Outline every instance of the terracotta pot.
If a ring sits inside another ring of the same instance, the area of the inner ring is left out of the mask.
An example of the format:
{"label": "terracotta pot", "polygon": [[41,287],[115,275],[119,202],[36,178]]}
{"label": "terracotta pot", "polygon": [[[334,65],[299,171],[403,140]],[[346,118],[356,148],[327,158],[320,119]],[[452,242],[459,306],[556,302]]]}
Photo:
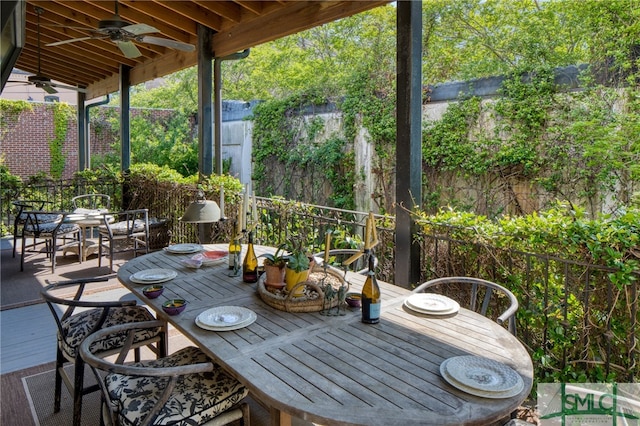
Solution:
{"label": "terracotta pot", "polygon": [[285,268],[273,265],[264,265],[265,275],[266,275],[265,280],[265,284],[273,286],[279,286],[284,283],[285,275]]}
{"label": "terracotta pot", "polygon": [[[310,272],[310,269],[305,270],[300,272],[297,272],[290,268],[285,267],[285,279],[286,287],[289,292],[299,283],[307,280]],[[304,293],[304,286],[300,285],[292,296],[295,297],[301,297]]]}

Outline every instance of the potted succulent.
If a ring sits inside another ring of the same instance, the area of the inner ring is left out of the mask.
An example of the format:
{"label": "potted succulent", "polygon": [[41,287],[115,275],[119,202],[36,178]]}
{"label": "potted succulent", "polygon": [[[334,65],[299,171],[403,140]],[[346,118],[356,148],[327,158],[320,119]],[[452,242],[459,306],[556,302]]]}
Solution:
{"label": "potted succulent", "polygon": [[281,245],[276,249],[275,253],[269,253],[263,254],[259,257],[264,257],[263,265],[266,277],[265,278],[265,284],[267,287],[280,288],[284,287],[285,268],[288,258],[285,249],[285,245]]}
{"label": "potted succulent", "polygon": [[[302,248],[302,246],[293,246],[290,244],[288,248],[289,253],[285,269],[285,281],[287,290],[290,291],[299,283],[307,280],[311,269],[311,262],[307,251]],[[300,285],[292,296],[303,296],[304,287]]]}

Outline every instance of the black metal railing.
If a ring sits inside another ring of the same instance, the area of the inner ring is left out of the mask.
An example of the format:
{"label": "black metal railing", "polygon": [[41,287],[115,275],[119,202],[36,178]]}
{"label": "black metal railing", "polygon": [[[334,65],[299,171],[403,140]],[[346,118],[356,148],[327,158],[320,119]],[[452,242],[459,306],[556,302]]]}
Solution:
{"label": "black metal railing", "polygon": [[[546,254],[517,251],[450,237],[455,233],[446,231],[447,227],[440,225],[437,232],[433,227],[424,227],[419,237],[421,248],[421,282],[444,276],[473,276],[497,282],[512,290],[520,302],[517,318],[518,336],[529,349],[536,367],[536,378],[541,381],[604,381],[611,380],[635,382],[640,375],[640,359],[638,313],[638,286],[640,271],[625,272],[605,266]],[[322,251],[326,231],[332,230],[332,247],[352,248],[361,244],[367,213],[305,204],[286,200],[258,197],[259,219],[254,231],[254,242],[275,246],[295,240],[312,252]],[[194,187],[167,183],[129,182],[129,208],[149,208],[151,217],[167,218],[172,243],[198,241],[198,227],[182,223],[178,219],[193,199]],[[115,199],[114,209],[120,207],[122,190],[117,182],[92,183],[88,185],[74,181],[28,186],[18,198],[43,198],[52,202],[56,209],[70,208],[70,199],[84,191],[105,193]],[[395,245],[395,219],[390,216],[375,215],[380,244],[374,249],[379,261],[379,278],[394,283]],[[225,205],[227,219],[210,227],[210,234],[200,238],[204,242],[228,242],[234,232],[238,206],[232,202]],[[219,194],[206,194],[208,199],[219,200]],[[10,223],[10,213],[3,218]]]}

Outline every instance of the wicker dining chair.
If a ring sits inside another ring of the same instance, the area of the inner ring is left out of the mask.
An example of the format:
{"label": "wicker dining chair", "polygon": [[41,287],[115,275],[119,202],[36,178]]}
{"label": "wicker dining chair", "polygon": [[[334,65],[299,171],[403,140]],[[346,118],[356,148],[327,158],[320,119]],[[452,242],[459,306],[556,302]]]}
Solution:
{"label": "wicker dining chair", "polygon": [[[61,394],[61,387],[63,380],[73,398],[73,426],[79,426],[81,421],[82,401],[83,395],[99,390],[97,385],[84,387],[84,362],[79,353],[79,345],[89,336],[102,328],[120,324],[156,320],[147,308],[137,305],[136,300],[102,301],[88,300],[83,294],[88,284],[108,281],[108,277],[96,277],[94,278],[85,278],[49,284],[41,290],[41,295],[52,312],[58,329],[56,359],[54,401],[54,412],[60,412]],[[159,357],[165,356],[167,351],[166,327],[160,322],[156,328],[142,331],[136,335],[132,345],[136,352],[136,359],[140,358],[140,347],[148,346]],[[101,351],[105,354],[114,354],[124,343],[125,335],[109,334],[93,340],[92,349]],[[66,372],[64,368],[68,362],[74,363],[74,373],[72,379]]]}
{"label": "wicker dining chair", "polygon": [[[25,254],[30,253],[41,253],[44,245],[44,252],[51,261],[52,273],[55,273],[56,261],[56,252],[61,249],[76,246],[78,255],[79,262],[82,263],[82,239],[81,228],[76,224],[64,222],[68,212],[23,211],[22,213],[25,217],[25,221],[22,228],[21,237],[21,257],[20,270],[24,271]],[[31,243],[27,242],[31,239]]]}
{"label": "wicker dining chair", "polygon": [[113,272],[113,266],[114,254],[124,252],[133,251],[134,256],[143,251],[146,255],[149,251],[149,226],[148,209],[137,209],[118,212],[106,213],[103,214],[103,224],[99,226],[98,253],[98,266],[101,266],[103,250],[104,248],[108,253],[110,264],[110,268]]}
{"label": "wicker dining chair", "polygon": [[518,301],[513,293],[501,285],[482,279],[470,277],[444,277],[431,280],[423,283],[413,290],[413,293],[424,293],[427,289],[450,297],[462,304],[466,304],[469,309],[484,316],[490,317],[500,324],[507,323],[508,330],[515,336],[516,332],[516,319],[515,315],[519,306]]}
{"label": "wicker dining chair", "polygon": [[[239,382],[228,374],[197,347],[189,346],[161,359],[125,363],[134,336],[142,331],[159,327],[163,323],[156,321],[125,324],[100,330],[87,338],[80,346],[80,355],[93,371],[102,392],[102,421],[108,426],[125,424],[142,426],[174,424],[187,425],[225,425],[240,419],[245,426],[250,425],[250,414],[248,404],[243,401],[249,391]],[[122,335],[126,333],[127,339],[115,361],[107,360],[104,355],[94,349],[97,342],[112,334]]]}
{"label": "wicker dining chair", "polygon": [[83,194],[72,198],[73,209],[99,210],[103,210],[108,211],[111,207],[111,196],[104,194]]}
{"label": "wicker dining chair", "polygon": [[[15,209],[15,214],[13,228],[13,252],[12,257],[15,257],[16,253],[17,241],[22,233],[22,227],[25,224],[27,215],[23,212],[28,211],[42,211],[45,205],[50,202],[43,200],[17,200],[12,202]],[[54,221],[56,217],[54,216],[48,221]],[[46,218],[42,217],[40,218],[43,220]]]}

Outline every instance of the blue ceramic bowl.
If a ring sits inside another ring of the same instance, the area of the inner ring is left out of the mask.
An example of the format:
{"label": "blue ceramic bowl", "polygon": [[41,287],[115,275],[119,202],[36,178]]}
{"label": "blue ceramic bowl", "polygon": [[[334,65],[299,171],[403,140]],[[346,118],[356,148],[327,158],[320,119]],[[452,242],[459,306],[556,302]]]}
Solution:
{"label": "blue ceramic bowl", "polygon": [[162,306],[163,310],[169,315],[176,315],[182,312],[186,307],[187,302],[183,299],[172,299],[164,302]]}

